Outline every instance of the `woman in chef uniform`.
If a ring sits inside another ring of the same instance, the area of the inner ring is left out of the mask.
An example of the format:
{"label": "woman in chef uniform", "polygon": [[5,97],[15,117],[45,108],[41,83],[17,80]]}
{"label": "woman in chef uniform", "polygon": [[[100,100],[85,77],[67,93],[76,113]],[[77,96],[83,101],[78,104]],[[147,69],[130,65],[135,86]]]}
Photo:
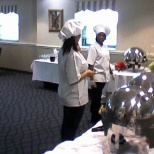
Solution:
{"label": "woman in chef uniform", "polygon": [[89,47],[88,55],[87,59],[88,65],[89,63],[89,68],[95,72],[95,74],[90,80],[91,88],[91,122],[95,124],[96,123],[101,119],[101,117],[98,112],[101,105],[101,101],[102,91],[106,83],[109,82],[110,78],[110,74],[113,74],[110,68],[110,54],[108,50],[104,44],[103,43],[106,39],[110,32],[110,30],[107,26],[101,25],[96,25],[93,29],[96,34],[96,42]]}
{"label": "woman in chef uniform", "polygon": [[59,82],[58,93],[60,98],[63,105],[63,119],[61,131],[61,137],[62,141],[69,140],[73,140],[84,112],[85,104],[87,104],[89,100],[88,99],[88,78],[86,77],[92,77],[95,73],[89,69],[88,70],[88,66],[87,62],[81,53],[81,50],[78,43],[81,33],[83,27],[80,21],[77,21],[73,19],[66,21],[59,34],[59,38],[63,40],[63,44],[59,52],[58,58],[59,74]]}

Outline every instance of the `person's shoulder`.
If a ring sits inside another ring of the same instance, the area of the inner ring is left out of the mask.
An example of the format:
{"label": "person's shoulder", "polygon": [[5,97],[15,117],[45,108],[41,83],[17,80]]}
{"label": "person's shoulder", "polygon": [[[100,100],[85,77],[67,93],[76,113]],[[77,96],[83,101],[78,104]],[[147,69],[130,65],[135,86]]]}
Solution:
{"label": "person's shoulder", "polygon": [[100,48],[103,48],[101,49],[107,52],[109,52],[107,45],[104,45]]}
{"label": "person's shoulder", "polygon": [[73,56],[78,56],[78,52],[75,51],[71,54],[73,54]]}
{"label": "person's shoulder", "polygon": [[107,45],[105,44],[104,43],[102,47],[104,48],[107,48]]}
{"label": "person's shoulder", "polygon": [[74,57],[79,57],[79,56],[78,52],[72,49],[71,50],[69,53],[67,58],[69,59],[71,59],[69,58],[74,59]]}
{"label": "person's shoulder", "polygon": [[100,45],[96,42],[94,43],[89,47],[89,51],[93,50],[92,51],[100,50],[101,46],[100,48]]}
{"label": "person's shoulder", "polygon": [[97,45],[97,42],[95,42],[91,44],[90,47],[93,47]]}
{"label": "person's shoulder", "polygon": [[95,49],[96,45],[97,46],[96,42],[92,44],[89,46],[89,49]]}

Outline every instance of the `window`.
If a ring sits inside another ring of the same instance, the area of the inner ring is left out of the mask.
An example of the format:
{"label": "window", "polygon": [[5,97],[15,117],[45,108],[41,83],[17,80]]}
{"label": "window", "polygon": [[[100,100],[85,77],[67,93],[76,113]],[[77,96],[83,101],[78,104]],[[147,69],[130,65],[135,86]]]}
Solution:
{"label": "window", "polygon": [[82,11],[75,13],[75,17],[74,18],[81,21],[84,25],[84,29],[83,29],[81,37],[80,42],[79,42],[81,46],[88,46],[93,43],[95,42],[96,35],[93,30],[93,27],[98,24],[104,24],[109,27],[111,31],[106,40],[104,43],[105,44],[106,44],[109,50],[116,50],[117,38],[117,30],[118,16],[118,12],[108,9],[101,9],[103,10],[96,11],[92,11],[88,10]]}
{"label": "window", "polygon": [[18,14],[14,13],[10,13],[4,14],[5,13],[0,13],[0,40],[18,41],[19,39],[19,18]]}

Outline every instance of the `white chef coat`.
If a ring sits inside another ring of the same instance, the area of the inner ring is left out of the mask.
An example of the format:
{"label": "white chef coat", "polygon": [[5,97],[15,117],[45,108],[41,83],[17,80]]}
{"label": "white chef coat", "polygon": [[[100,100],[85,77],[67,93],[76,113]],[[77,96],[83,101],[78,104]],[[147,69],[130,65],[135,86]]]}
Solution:
{"label": "white chef coat", "polygon": [[100,45],[96,42],[89,47],[89,48],[87,60],[88,64],[93,65],[94,71],[96,74],[94,76],[94,81],[97,82],[109,82],[110,78],[110,67],[109,69],[110,61],[110,54],[108,50],[104,45],[102,46]]}
{"label": "white chef coat", "polygon": [[62,100],[63,105],[71,107],[80,106],[84,105],[84,104],[88,103],[88,79],[86,78],[82,79],[84,80],[79,81],[81,77],[81,74],[87,70],[88,69],[88,65],[86,60],[81,53],[77,52],[72,49],[71,50],[69,54],[64,54],[63,56],[63,51],[61,48],[58,57],[59,75],[59,82],[58,93],[60,97]]}

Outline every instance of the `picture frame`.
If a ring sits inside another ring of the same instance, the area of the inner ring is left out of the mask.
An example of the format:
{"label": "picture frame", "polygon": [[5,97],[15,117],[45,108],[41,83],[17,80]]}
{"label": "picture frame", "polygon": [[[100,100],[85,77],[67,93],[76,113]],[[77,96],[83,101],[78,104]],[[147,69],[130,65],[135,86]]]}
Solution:
{"label": "picture frame", "polygon": [[52,10],[48,10],[49,22],[49,32],[59,32],[61,29],[63,25],[63,9],[50,9]]}

